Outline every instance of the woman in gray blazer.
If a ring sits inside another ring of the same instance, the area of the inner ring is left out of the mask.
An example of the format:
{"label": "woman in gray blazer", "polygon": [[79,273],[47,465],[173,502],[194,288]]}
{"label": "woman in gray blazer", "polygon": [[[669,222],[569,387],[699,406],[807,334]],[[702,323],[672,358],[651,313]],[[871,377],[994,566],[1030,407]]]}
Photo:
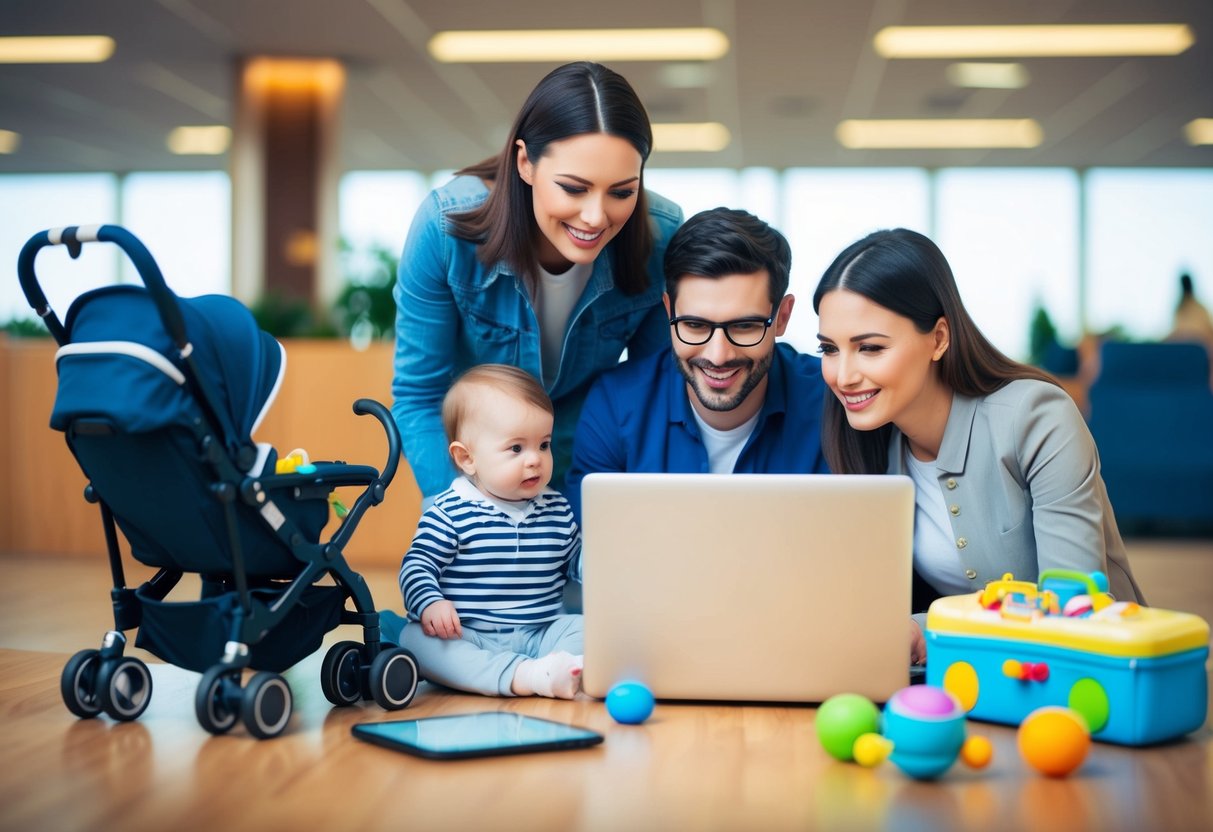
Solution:
{"label": "woman in gray blazer", "polygon": [[1035,581],[1042,570],[1055,568],[1104,573],[1116,599],[1144,601],[1129,564],[1102,478],[1097,450],[1081,414],[1069,396],[1044,372],[1008,359],[982,335],[963,306],[952,272],[940,249],[926,237],[907,229],[878,231],[844,249],[824,274],[814,294],[824,379],[835,395],[827,399],[822,431],[822,447],[834,473],[907,473],[916,483],[914,559],[915,589],[911,655],[915,662],[925,661],[924,610],[935,597],[978,590],[1009,572],[1018,580]]}

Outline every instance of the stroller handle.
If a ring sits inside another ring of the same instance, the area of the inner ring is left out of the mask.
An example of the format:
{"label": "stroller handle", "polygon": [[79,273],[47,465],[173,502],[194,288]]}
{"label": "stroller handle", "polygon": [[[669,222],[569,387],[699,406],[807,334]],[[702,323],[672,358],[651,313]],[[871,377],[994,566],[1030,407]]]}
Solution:
{"label": "stroller handle", "polygon": [[354,402],[353,407],[354,413],[360,415],[373,415],[382,425],[388,438],[388,457],[383,469],[379,478],[382,488],[386,489],[394,477],[396,472],[401,451],[401,441],[398,427],[389,410],[379,402],[373,399],[361,398]]}
{"label": "stroller handle", "polygon": [[165,330],[179,350],[186,350],[188,346],[184,321],[174,293],[169,289],[155,260],[141,241],[123,227],[115,225],[94,225],[90,226],[71,226],[46,230],[33,235],[24,245],[18,258],[18,276],[24,293],[29,304],[44,322],[58,343],[62,345],[66,343],[67,335],[59,318],[51,308],[37,280],[34,268],[35,257],[42,248],[55,245],[64,245],[73,259],[79,258],[84,242],[112,242],[119,246],[132,262],[156,306]]}

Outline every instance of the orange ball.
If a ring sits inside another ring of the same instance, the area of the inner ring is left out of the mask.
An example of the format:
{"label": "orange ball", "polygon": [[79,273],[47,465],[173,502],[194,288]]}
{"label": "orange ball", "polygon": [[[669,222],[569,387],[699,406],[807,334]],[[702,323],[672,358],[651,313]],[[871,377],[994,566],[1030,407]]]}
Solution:
{"label": "orange ball", "polygon": [[1049,706],[1036,709],[1024,719],[1018,731],[1018,745],[1021,755],[1028,764],[1047,776],[1064,777],[1079,767],[1084,760],[1090,745],[1089,730],[1084,719],[1071,709],[1057,706]]}
{"label": "orange ball", "polygon": [[961,748],[960,759],[968,766],[975,769],[985,768],[991,761],[993,754],[993,745],[987,737],[977,735],[969,737]]}

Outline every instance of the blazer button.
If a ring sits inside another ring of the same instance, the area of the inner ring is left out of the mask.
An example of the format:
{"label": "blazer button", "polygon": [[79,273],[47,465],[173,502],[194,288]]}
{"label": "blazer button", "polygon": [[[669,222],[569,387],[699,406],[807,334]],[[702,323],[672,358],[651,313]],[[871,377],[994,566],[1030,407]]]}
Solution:
{"label": "blazer button", "polygon": [[957,539],[956,544],[959,549],[964,549],[967,545],[967,540],[964,536]]}
{"label": "blazer button", "polygon": [[957,481],[953,478],[949,478],[945,484],[947,489],[952,490],[957,489]]}
{"label": "blazer button", "polygon": [[954,516],[960,515],[960,507],[954,504],[949,507],[950,513]]}
{"label": "blazer button", "polygon": [[966,578],[972,580],[977,577],[977,573],[975,570],[970,568],[965,570],[965,574]]}

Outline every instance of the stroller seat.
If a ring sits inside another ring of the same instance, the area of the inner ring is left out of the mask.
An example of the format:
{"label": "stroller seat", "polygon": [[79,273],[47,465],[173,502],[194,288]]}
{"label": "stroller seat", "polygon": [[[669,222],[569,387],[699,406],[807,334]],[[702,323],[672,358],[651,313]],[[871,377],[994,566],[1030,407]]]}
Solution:
{"label": "stroller seat", "polygon": [[[223,734],[241,720],[251,735],[264,739],[285,731],[292,711],[291,689],[280,673],[319,648],[326,633],[343,623],[362,625],[364,640],[335,643],[320,668],[322,692],[336,706],[371,698],[387,710],[406,707],[415,695],[419,672],[411,652],[380,640],[377,612],[365,581],[345,560],[343,550],[368,507],[381,503],[399,460],[400,438],[394,421],[383,404],[364,398],[354,403],[354,412],[373,416],[385,431],[389,453],[382,474],[372,466],[317,461],[277,474],[277,451],[251,439],[281,385],[287,354],[238,300],[221,295],[179,298],[170,291],[147,249],[124,228],[104,226],[55,229],[34,235],[22,250],[17,270],[26,296],[61,346],[56,356],[58,384],[50,425],[61,432],[87,478],[86,499],[99,505],[113,579],[114,628],[105,634],[100,649],[81,650],[65,664],[60,689],[68,710],[85,719],[103,712],[118,720],[137,719],[151,700],[151,675],[141,660],[123,655],[126,630],[138,628],[136,645],[173,664],[203,674],[195,698],[195,716],[206,730]],[[108,286],[78,296],[62,323],[48,305],[34,274],[34,260],[41,247],[62,244],[76,257],[83,243],[116,242],[135,264],[144,286]],[[334,489],[350,485],[363,489],[330,540],[321,541]],[[150,580],[135,589],[126,587],[117,533],[122,532],[133,558],[158,570]],[[203,592],[197,600],[169,600],[169,594],[186,573],[200,575]],[[245,667],[258,671],[243,685]]]}

